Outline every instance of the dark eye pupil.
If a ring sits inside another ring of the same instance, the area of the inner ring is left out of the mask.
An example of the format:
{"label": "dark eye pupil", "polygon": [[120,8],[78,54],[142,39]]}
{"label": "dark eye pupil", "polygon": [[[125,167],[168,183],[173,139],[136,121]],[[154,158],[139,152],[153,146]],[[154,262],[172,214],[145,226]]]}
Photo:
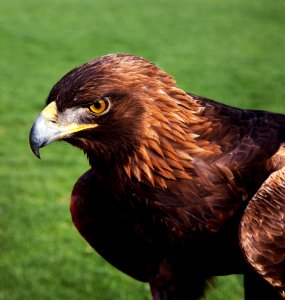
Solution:
{"label": "dark eye pupil", "polygon": [[95,102],[94,105],[95,108],[97,109],[101,108],[101,103],[99,102]]}

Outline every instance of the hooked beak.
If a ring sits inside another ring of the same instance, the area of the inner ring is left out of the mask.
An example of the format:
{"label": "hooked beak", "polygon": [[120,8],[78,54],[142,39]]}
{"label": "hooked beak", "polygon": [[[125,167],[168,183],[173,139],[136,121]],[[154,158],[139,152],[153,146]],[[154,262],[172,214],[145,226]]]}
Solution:
{"label": "hooked beak", "polygon": [[75,122],[63,123],[59,122],[58,117],[58,113],[56,104],[54,101],[45,107],[45,108],[40,114],[33,125],[30,132],[29,140],[31,149],[36,156],[40,159],[40,154],[39,149],[55,141],[61,140],[66,137],[76,132],[84,130],[84,129],[93,128],[97,126],[97,124],[79,124]]}

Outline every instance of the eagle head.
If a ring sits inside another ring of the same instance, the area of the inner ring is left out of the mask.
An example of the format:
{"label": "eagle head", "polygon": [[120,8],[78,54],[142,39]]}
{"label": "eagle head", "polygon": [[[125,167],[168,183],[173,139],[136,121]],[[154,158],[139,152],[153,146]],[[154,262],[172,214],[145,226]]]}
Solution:
{"label": "eagle head", "polygon": [[140,135],[142,117],[146,110],[146,99],[149,93],[157,93],[165,87],[175,86],[174,80],[155,65],[140,57],[131,55],[106,55],[76,68],[72,70],[56,83],[49,94],[46,107],[36,121],[31,131],[30,138],[31,148],[38,157],[40,148],[56,140],[64,140],[81,147],[86,151],[91,147],[93,151],[117,152],[123,148],[136,145]]}
{"label": "eagle head", "polygon": [[155,184],[155,174],[163,173],[159,180],[163,183],[162,177],[174,179],[176,175],[171,171],[182,172],[185,168],[180,165],[182,160],[189,164],[190,156],[184,149],[189,148],[189,143],[194,142],[195,136],[189,133],[189,122],[195,122],[199,119],[195,115],[199,108],[183,90],[177,88],[174,79],[154,64],[138,56],[122,54],[114,54],[101,57],[73,69],[57,82],[51,90],[47,100],[47,105],[37,118],[30,132],[30,143],[32,151],[40,158],[39,149],[44,146],[59,140],[66,141],[82,149],[89,158],[91,165],[99,161],[104,161],[114,164],[121,163],[130,177],[130,169],[140,181],[143,176]]}

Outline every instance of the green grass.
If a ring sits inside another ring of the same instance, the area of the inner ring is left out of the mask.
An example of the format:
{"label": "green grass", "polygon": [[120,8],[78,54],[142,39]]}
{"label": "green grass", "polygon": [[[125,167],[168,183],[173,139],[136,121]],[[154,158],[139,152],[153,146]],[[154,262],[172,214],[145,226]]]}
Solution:
{"label": "green grass", "polygon": [[[138,54],[155,62],[176,77],[179,86],[194,93],[210,97],[236,106],[285,112],[285,66],[284,62],[285,44],[285,2],[281,0],[270,1],[262,0],[190,0],[141,1],[121,0],[110,1],[100,0],[53,0],[47,1],[25,0],[5,0],[0,2],[0,159],[0,300],[56,299],[137,300],[150,299],[148,287],[120,273],[99,257],[87,244],[74,229],[69,214],[69,198],[74,181],[89,167],[81,152],[67,145],[58,143],[48,147],[42,151],[42,161],[36,160],[29,149],[28,140],[29,129],[43,105],[49,89],[62,75],[73,67],[100,55],[117,52]],[[242,279],[236,275],[218,279],[216,287],[208,293],[207,300],[230,299],[242,300]]]}

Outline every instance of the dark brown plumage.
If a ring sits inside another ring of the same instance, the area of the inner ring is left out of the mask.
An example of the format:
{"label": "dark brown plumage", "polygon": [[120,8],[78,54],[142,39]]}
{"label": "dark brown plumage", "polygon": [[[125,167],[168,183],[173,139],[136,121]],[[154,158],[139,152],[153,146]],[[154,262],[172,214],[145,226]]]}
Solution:
{"label": "dark brown plumage", "polygon": [[88,156],[91,167],[76,183],[72,192],[71,209],[73,221],[78,230],[96,251],[117,268],[136,279],[149,282],[154,299],[198,299],[203,293],[206,280],[212,276],[239,273],[245,274],[246,299],[278,299],[285,296],[285,203],[284,199],[285,187],[285,116],[269,112],[237,109],[205,98],[186,93],[177,87],[173,78],[151,63],[140,57],[129,55],[107,55],[76,68],[63,77],[52,89],[47,101],[48,105],[36,121],[31,131],[30,142],[34,153],[39,156],[39,148],[55,140],[64,140],[82,149]]}

